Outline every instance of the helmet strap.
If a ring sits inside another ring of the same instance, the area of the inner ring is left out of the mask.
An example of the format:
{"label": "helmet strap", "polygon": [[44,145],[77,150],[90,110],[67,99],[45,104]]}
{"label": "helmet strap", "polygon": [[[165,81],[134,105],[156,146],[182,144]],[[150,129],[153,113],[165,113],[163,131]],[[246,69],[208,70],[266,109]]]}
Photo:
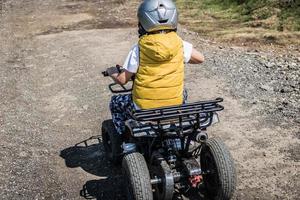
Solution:
{"label": "helmet strap", "polygon": [[144,35],[148,34],[148,33],[139,22],[138,26],[138,30],[139,38],[143,36]]}

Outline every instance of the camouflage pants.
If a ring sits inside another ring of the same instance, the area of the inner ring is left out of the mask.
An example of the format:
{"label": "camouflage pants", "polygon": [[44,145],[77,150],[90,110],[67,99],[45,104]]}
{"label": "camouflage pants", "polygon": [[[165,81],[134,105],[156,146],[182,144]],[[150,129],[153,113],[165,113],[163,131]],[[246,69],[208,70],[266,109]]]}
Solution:
{"label": "camouflage pants", "polygon": [[[135,111],[135,107],[132,100],[132,95],[130,94],[120,94],[122,95],[118,95],[112,96],[110,104],[110,108],[113,122],[118,133],[121,134],[125,132],[125,121],[131,118],[130,113]],[[186,103],[188,96],[187,92],[188,91],[184,90],[183,94],[184,102],[182,103]]]}
{"label": "camouflage pants", "polygon": [[113,122],[118,133],[120,134],[124,133],[125,129],[125,121],[131,118],[130,117],[129,110],[134,111],[135,109],[132,99],[132,95],[130,94],[125,94],[123,95],[118,95],[112,96],[110,104],[110,108]]}

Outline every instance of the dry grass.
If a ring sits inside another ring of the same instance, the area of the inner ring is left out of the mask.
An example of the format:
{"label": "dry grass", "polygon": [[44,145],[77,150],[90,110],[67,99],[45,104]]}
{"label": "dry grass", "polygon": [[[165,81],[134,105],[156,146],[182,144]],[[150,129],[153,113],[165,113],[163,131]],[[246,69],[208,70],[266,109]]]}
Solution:
{"label": "dry grass", "polygon": [[215,0],[190,0],[186,1],[182,0],[176,0],[180,13],[180,23],[184,25],[190,29],[199,33],[202,35],[214,40],[228,42],[232,42],[248,44],[265,44],[288,45],[292,44],[300,46],[300,23],[299,19],[298,8],[291,8],[291,10],[285,10],[278,8],[280,7],[265,6],[254,9],[249,14],[245,14],[245,8],[240,5],[232,4],[224,6],[225,3],[221,3]]}

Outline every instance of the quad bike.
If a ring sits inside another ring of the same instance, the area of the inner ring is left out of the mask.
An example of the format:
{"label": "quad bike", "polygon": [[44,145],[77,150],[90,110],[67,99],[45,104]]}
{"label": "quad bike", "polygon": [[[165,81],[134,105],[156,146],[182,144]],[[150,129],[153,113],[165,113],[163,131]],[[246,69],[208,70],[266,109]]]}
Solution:
{"label": "quad bike", "polygon": [[[209,101],[202,101],[174,106],[144,110],[138,110],[131,113],[131,119],[126,120],[126,133],[119,135],[116,131],[111,119],[102,123],[102,133],[104,148],[109,159],[116,164],[122,162],[123,173],[126,180],[126,185],[127,199],[132,200],[171,200],[175,192],[186,193],[192,190],[199,193],[199,200],[202,193],[206,199],[221,200],[231,199],[235,189],[236,181],[236,175],[234,163],[229,151],[221,140],[217,138],[209,138],[205,130],[218,120],[217,112],[225,109],[219,103],[224,100],[218,97],[217,99]],[[118,85],[114,83],[109,85],[109,89],[114,93],[130,92],[132,90],[122,86],[121,91],[113,88]],[[103,72],[103,76],[107,76],[107,72]]]}

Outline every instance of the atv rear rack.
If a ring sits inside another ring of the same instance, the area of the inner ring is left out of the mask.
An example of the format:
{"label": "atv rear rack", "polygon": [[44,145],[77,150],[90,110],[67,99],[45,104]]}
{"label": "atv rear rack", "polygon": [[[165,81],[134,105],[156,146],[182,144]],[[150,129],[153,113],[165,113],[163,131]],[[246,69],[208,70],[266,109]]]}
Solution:
{"label": "atv rear rack", "polygon": [[218,99],[207,101],[201,101],[193,103],[189,103],[181,105],[154,109],[144,110],[138,110],[133,113],[131,113],[132,119],[126,121],[126,126],[130,129],[132,134],[136,137],[143,137],[145,136],[156,137],[158,133],[163,133],[173,135],[179,133],[188,134],[195,131],[199,129],[204,130],[214,122],[218,122],[218,117],[216,112],[224,109],[224,107],[218,104],[224,100],[221,98],[216,98]]}
{"label": "atv rear rack", "polygon": [[192,103],[188,103],[177,106],[173,106],[160,108],[144,110],[138,110],[134,113],[133,114],[134,119],[138,121],[158,121],[176,119],[184,117],[189,117],[193,115],[198,115],[201,113],[211,113],[223,110],[224,108],[223,106],[218,104],[218,103],[223,102],[223,98],[218,98],[214,100],[205,101],[201,101]]}

